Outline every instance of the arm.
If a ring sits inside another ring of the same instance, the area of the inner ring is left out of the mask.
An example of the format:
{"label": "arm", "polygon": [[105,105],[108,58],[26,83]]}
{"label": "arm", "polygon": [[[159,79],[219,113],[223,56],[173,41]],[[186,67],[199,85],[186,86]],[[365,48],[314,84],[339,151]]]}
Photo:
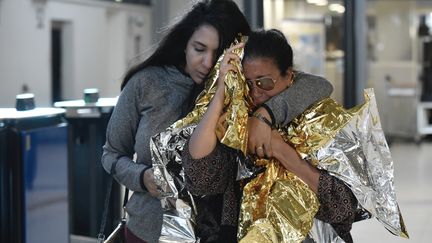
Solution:
{"label": "arm", "polygon": [[[274,124],[282,125],[286,125],[294,118],[305,111],[310,106],[314,103],[331,95],[333,88],[329,81],[321,77],[316,76],[304,73],[296,73],[295,81],[292,86],[272,98],[256,110],[255,113],[259,113]],[[248,146],[249,152],[256,154],[260,157],[264,157],[265,154],[268,158],[273,157],[271,142],[271,128],[265,123],[253,117],[248,120]],[[264,151],[256,151],[256,148],[262,146]]]}
{"label": "arm", "polygon": [[218,85],[216,93],[211,101],[209,106],[206,111],[202,119],[197,126],[191,136],[188,149],[190,154],[193,159],[197,159],[202,158],[206,156],[212,152],[215,148],[217,143],[216,128],[218,120],[221,115],[223,110],[224,92],[224,85]]}
{"label": "arm", "polygon": [[[219,143],[216,134],[216,128],[219,120],[223,112],[225,93],[225,87],[224,80],[228,71],[235,71],[235,67],[228,62],[233,59],[239,61],[239,57],[235,54],[230,53],[230,48],[221,63],[216,93],[212,99],[203,117],[194,130],[188,143],[182,154],[182,162],[185,169],[186,181],[186,187],[195,195],[221,193],[224,189],[233,175],[232,175],[234,163],[231,163],[230,155],[233,154],[233,150]],[[237,48],[241,45],[237,45],[232,48]]]}
{"label": "arm", "polygon": [[333,176],[332,176],[325,171],[320,171],[320,174],[318,188],[318,194],[317,194],[320,204],[320,206],[315,218],[327,223],[331,224],[340,237],[347,243],[353,242],[350,233],[350,231],[355,220],[356,211],[358,206],[358,202],[351,190],[345,183]]}
{"label": "arm", "polygon": [[133,161],[135,138],[140,118],[138,111],[137,113],[138,97],[140,92],[137,80],[131,80],[122,92],[114,109],[107,127],[106,142],[103,147],[102,164],[105,170],[115,178],[115,179],[128,188],[134,191],[144,191],[140,178],[142,171],[149,166],[142,164],[138,164]]}
{"label": "arm", "polygon": [[275,129],[272,133],[272,144],[274,157],[288,170],[295,174],[301,179],[317,194],[318,192],[318,185],[320,174],[318,169],[307,162],[300,158],[296,151],[288,144],[284,141],[279,133]]}
{"label": "arm", "polygon": [[[120,95],[118,101],[108,124],[106,136],[106,142],[103,147],[102,164],[105,170],[114,177],[117,181],[133,191],[141,192],[148,191],[155,196],[157,191],[154,182],[151,168],[151,163],[150,159],[143,155],[144,148],[144,146],[149,144],[149,140],[150,134],[142,131],[147,130],[139,127],[149,123],[146,111],[148,108],[154,106],[155,99],[148,94],[153,93],[148,89],[154,86],[149,84],[148,87],[143,88],[143,83],[147,83],[151,84],[151,80],[141,75],[135,75],[126,86]],[[136,151],[139,161],[133,161],[133,156]],[[136,143],[138,143],[139,150],[135,151]],[[138,136],[139,141],[135,140]]]}
{"label": "arm", "polygon": [[329,96],[333,92],[333,87],[329,81],[321,77],[301,72],[295,72],[295,79],[292,86],[282,92],[278,95],[273,97],[262,106],[267,110],[267,111],[273,123],[285,126],[294,118],[302,113],[310,106],[320,100]]}
{"label": "arm", "polygon": [[339,235],[341,237],[347,242],[352,242],[350,234],[350,230],[354,221],[358,202],[354,195],[351,191],[349,187],[340,180],[335,177],[330,175],[325,171],[321,171],[300,158],[294,149],[283,141],[280,135],[276,132],[272,132],[272,144],[275,158],[279,160],[286,169],[294,173],[301,179],[316,193],[320,203],[320,207],[315,217],[327,223],[330,223]]}
{"label": "arm", "polygon": [[230,62],[235,61],[240,62],[240,57],[233,53],[231,51],[244,45],[240,43],[228,49],[221,63],[220,68],[216,92],[209,105],[202,119],[194,130],[189,142],[189,152],[193,159],[201,158],[209,154],[213,151],[217,144],[216,127],[219,119],[223,113],[225,93],[225,83],[224,83],[226,74],[230,71],[236,72],[236,68]]}

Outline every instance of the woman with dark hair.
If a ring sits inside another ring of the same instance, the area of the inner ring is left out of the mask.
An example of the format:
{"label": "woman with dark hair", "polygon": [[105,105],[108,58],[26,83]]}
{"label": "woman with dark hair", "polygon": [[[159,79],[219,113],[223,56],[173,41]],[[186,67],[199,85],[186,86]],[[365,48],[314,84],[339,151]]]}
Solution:
{"label": "woman with dark hair", "polygon": [[[162,219],[162,211],[160,201],[157,197],[159,193],[153,177],[149,140],[154,135],[162,131],[173,123],[186,115],[191,109],[197,94],[204,88],[203,84],[214,65],[218,57],[241,32],[244,36],[249,34],[250,28],[245,17],[234,2],[230,0],[204,0],[195,4],[192,8],[179,22],[172,26],[155,51],[147,60],[128,71],[121,86],[121,93],[108,125],[106,137],[106,143],[103,148],[102,164],[105,170],[113,176],[118,182],[134,192],[126,206],[128,217],[126,227],[126,242],[158,242],[161,233]],[[136,153],[136,161],[132,160]]]}
{"label": "woman with dark hair", "polygon": [[[121,85],[122,91],[133,75],[147,67],[152,66],[173,66],[182,70],[186,68],[187,60],[185,53],[187,45],[195,31],[204,25],[212,27],[217,33],[217,48],[215,49],[210,63],[214,65],[216,58],[221,55],[223,50],[228,47],[239,33],[246,35],[250,32],[249,24],[242,13],[234,2],[230,0],[205,0],[197,3],[193,6],[191,11],[184,16],[181,20],[172,27],[160,43],[152,55],[140,64],[130,69],[125,76]],[[203,71],[204,77],[209,73]]]}
{"label": "woman with dark hair", "polygon": [[[245,46],[243,62],[244,74],[251,89],[250,93],[255,105],[260,105],[285,90],[290,89],[305,76],[310,75],[300,72],[293,71],[293,51],[282,32],[275,29],[256,31],[250,34],[249,40]],[[353,223],[358,202],[348,186],[338,179],[300,159],[300,158],[293,148],[287,144],[277,132],[272,132],[272,137],[271,144],[273,151],[273,156],[281,162],[286,169],[294,173],[306,183],[317,195],[321,205],[318,212],[315,217],[323,221],[331,224],[335,230],[344,241],[348,243],[353,241],[349,232]],[[305,93],[291,96],[293,109],[297,109],[302,112],[313,103],[306,103],[304,97],[311,95],[319,89],[319,87],[310,87],[310,93]]]}
{"label": "woman with dark hair", "polygon": [[[242,61],[244,74],[250,89],[250,93],[255,107],[263,107],[268,116],[256,113],[249,119],[249,123],[254,120],[271,130],[272,125],[277,117],[287,123],[296,116],[305,111],[310,106],[321,99],[323,91],[328,88],[325,82],[315,82],[321,78],[293,70],[293,52],[285,37],[280,31],[274,29],[251,32],[244,48],[244,56]],[[236,195],[232,189],[236,173],[231,172],[236,169],[235,150],[227,147],[218,142],[216,134],[216,126],[223,111],[224,92],[225,86],[223,79],[219,79],[217,90],[206,112],[194,131],[183,153],[183,165],[185,169],[187,187],[192,193],[208,195],[217,192],[232,190],[231,194]],[[295,150],[283,140],[278,132],[274,131],[271,133],[271,145],[265,149],[271,149],[273,157],[279,161],[283,166],[304,181],[317,196],[320,203],[320,207],[315,217],[331,224],[342,239],[348,242],[352,242],[350,231],[357,207],[357,201],[349,188],[341,181],[325,172],[318,169],[300,158]],[[232,55],[226,55],[222,61],[220,70],[233,70],[234,68],[229,62],[233,59]],[[278,109],[269,109],[265,102],[278,97],[284,98],[284,102],[278,102]],[[236,201],[235,197],[231,196],[224,202],[228,208],[237,209],[232,211],[238,213],[238,208],[234,207]],[[264,147],[249,146],[249,152],[264,155]],[[208,178],[218,178],[212,181],[208,181]],[[250,126],[249,133],[254,130]],[[260,129],[257,133],[263,133]],[[203,168],[207,169],[203,173]]]}

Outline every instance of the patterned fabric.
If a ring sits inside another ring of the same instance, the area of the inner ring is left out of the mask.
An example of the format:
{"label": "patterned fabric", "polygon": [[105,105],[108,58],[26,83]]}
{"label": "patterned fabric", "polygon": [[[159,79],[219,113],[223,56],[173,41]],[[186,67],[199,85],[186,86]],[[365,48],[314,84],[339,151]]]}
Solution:
{"label": "patterned fabric", "polygon": [[193,159],[189,152],[189,143],[184,148],[182,156],[182,163],[185,170],[185,181],[186,187],[193,195],[200,196],[205,195],[209,196],[221,194],[223,198],[220,223],[222,225],[237,226],[239,209],[239,196],[238,187],[236,181],[236,176],[237,164],[234,156],[238,152],[222,144],[218,144],[210,154],[200,159]]}
{"label": "patterned fabric", "polygon": [[[206,195],[211,196],[202,199],[200,205],[204,205],[212,202],[212,206],[207,208],[213,208],[213,213],[219,214],[222,210],[221,216],[216,215],[215,218],[220,220],[220,225],[237,226],[238,220],[240,193],[235,191],[239,188],[235,182],[237,168],[235,159],[236,151],[222,144],[218,144],[210,154],[200,159],[192,159],[187,144],[183,150],[182,159],[183,166],[185,170],[186,186],[189,191],[194,195],[199,196]],[[357,207],[357,200],[347,185],[340,180],[330,175],[325,171],[320,171],[320,175],[318,189],[318,198],[320,202],[320,207],[315,217],[327,223],[330,223],[338,234],[345,242],[349,243],[353,242],[350,232],[354,220]],[[220,237],[223,227],[213,226],[213,233],[215,230]],[[207,222],[207,227],[202,223],[199,230],[209,231],[211,230],[202,228],[209,227]],[[219,200],[222,209],[214,210]],[[211,210],[202,209],[203,214],[207,214]],[[199,218],[198,221],[211,221],[207,218],[205,219]],[[222,200],[218,199],[222,194]],[[214,239],[214,237],[210,237],[207,239]]]}
{"label": "patterned fabric", "polygon": [[318,198],[321,205],[315,217],[324,222],[331,224],[340,237],[347,243],[352,243],[353,241],[350,232],[353,224],[358,203],[354,195],[347,185],[337,178],[330,175],[326,171],[321,171],[320,174],[318,189]]}

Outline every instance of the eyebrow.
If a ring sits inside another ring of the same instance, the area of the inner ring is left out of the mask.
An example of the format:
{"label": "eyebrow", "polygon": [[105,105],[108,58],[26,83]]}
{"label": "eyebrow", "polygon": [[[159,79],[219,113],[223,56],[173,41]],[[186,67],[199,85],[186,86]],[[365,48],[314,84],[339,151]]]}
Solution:
{"label": "eyebrow", "polygon": [[196,40],[192,43],[195,44],[196,44],[200,46],[201,47],[208,47],[206,45],[199,41],[196,41]]}
{"label": "eyebrow", "polygon": [[249,80],[253,80],[260,79],[264,77],[266,77],[273,78],[269,75],[271,74],[265,74],[267,75],[262,75],[252,79],[246,79]]}

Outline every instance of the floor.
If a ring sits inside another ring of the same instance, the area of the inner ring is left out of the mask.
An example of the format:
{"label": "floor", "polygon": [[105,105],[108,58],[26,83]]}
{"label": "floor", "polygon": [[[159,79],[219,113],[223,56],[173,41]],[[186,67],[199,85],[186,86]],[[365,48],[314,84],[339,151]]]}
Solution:
{"label": "floor", "polygon": [[419,144],[408,142],[400,141],[391,143],[390,148],[394,162],[394,167],[395,185],[398,203],[407,229],[409,234],[410,240],[393,235],[386,230],[376,219],[372,219],[355,223],[351,232],[355,242],[372,242],[387,243],[410,242],[423,243],[430,242],[432,227],[432,190],[429,188],[432,183],[432,141],[423,141]]}

